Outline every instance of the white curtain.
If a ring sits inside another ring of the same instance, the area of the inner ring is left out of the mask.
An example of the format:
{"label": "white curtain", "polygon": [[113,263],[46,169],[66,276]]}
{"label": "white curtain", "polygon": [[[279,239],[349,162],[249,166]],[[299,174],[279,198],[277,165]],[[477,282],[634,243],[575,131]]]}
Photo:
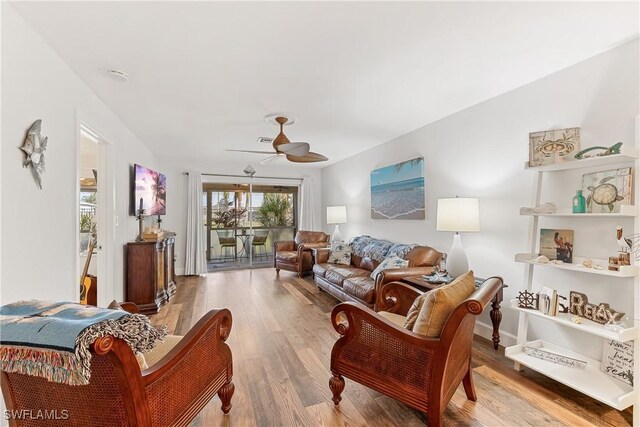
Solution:
{"label": "white curtain", "polygon": [[188,186],[187,193],[188,197],[187,204],[186,254],[185,271],[185,275],[198,275],[207,273],[206,254],[206,243],[203,231],[203,211],[202,196],[203,192],[201,174],[197,172],[190,171],[188,177]]}
{"label": "white curtain", "polygon": [[313,196],[311,186],[313,181],[308,177],[302,178],[301,189],[300,216],[300,220],[298,228],[301,230],[310,230],[315,231],[319,230],[319,222],[317,216],[317,208],[319,205],[319,195]]}

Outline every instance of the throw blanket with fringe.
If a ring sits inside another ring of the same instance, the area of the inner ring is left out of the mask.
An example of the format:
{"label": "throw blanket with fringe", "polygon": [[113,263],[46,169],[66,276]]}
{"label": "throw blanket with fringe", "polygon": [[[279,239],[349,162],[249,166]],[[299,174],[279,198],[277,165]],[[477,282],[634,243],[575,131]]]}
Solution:
{"label": "throw blanket with fringe", "polygon": [[54,302],[30,300],[17,302],[0,307],[0,366],[3,371],[18,373],[42,377],[50,381],[71,385],[85,385],[89,383],[91,355],[90,346],[97,338],[109,335],[124,340],[135,353],[145,353],[152,349],[158,340],[162,340],[166,335],[166,328],[158,329],[152,326],[148,318],[142,315],[66,302]]}

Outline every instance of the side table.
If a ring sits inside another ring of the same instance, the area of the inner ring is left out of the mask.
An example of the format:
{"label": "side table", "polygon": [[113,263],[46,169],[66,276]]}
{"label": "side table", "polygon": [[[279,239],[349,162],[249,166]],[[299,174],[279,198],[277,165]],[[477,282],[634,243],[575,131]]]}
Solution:
{"label": "side table", "polygon": [[[502,314],[500,310],[503,299],[503,288],[508,287],[504,283],[503,285],[494,297],[491,304],[493,309],[490,312],[490,316],[492,323],[493,330],[492,334],[492,338],[494,349],[497,350],[500,342],[499,328],[502,318]],[[426,280],[421,276],[411,276],[401,279],[401,282],[405,283],[424,291],[424,293],[437,288],[447,283],[433,283]],[[476,287],[479,287],[481,283],[483,283],[485,279],[481,278],[475,278]]]}

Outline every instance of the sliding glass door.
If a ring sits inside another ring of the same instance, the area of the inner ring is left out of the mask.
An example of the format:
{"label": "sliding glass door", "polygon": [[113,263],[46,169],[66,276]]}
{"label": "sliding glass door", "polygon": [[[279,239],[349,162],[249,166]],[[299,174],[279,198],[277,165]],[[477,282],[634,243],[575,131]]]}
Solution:
{"label": "sliding glass door", "polygon": [[252,193],[249,184],[205,183],[203,187],[204,229],[207,246],[207,258],[210,270],[221,268],[246,268],[250,263],[257,266],[270,265],[273,261],[273,242],[281,240],[293,240],[297,226],[298,187],[265,185],[252,185]]}

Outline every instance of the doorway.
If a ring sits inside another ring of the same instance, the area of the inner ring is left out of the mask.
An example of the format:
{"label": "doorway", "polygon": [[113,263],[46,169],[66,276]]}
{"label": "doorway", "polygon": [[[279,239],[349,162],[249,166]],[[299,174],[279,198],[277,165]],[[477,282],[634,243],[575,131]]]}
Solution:
{"label": "doorway", "polygon": [[105,306],[114,298],[114,288],[107,285],[112,283],[114,228],[115,219],[114,210],[114,189],[111,165],[112,146],[108,141],[86,124],[79,123],[77,175],[77,220],[76,234],[77,284],[76,290],[77,300],[90,305]]}
{"label": "doorway", "polygon": [[207,251],[208,271],[265,267],[273,264],[273,241],[293,240],[297,226],[298,186],[222,183],[203,183],[204,228]]}

